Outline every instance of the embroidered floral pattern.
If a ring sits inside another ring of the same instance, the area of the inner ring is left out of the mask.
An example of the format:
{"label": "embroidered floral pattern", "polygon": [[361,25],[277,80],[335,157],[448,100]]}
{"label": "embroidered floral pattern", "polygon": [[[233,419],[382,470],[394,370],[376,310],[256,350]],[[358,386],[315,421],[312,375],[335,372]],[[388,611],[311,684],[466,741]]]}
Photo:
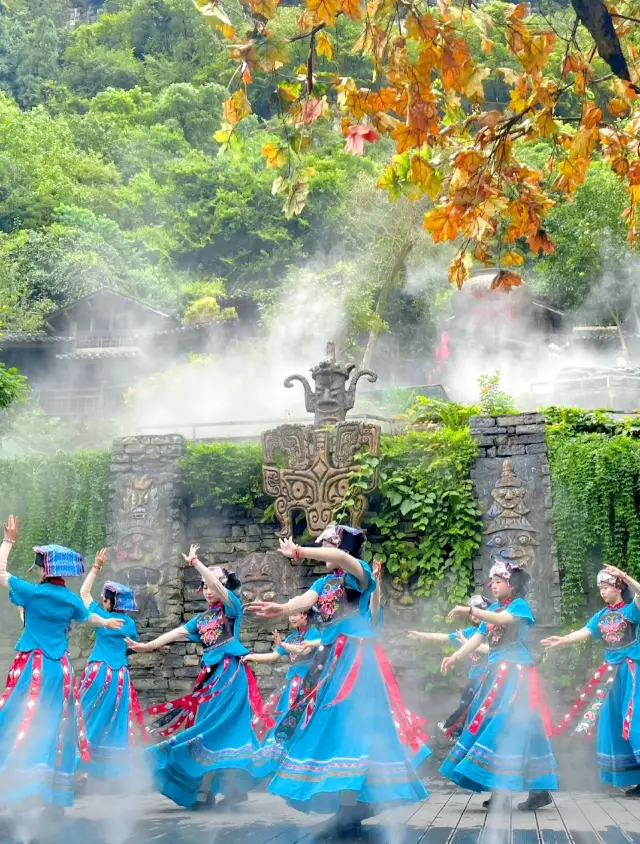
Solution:
{"label": "embroidered floral pattern", "polygon": [[328,583],[324,586],[316,604],[323,622],[331,621],[339,608],[345,593],[343,583],[339,581],[338,582]]}
{"label": "embroidered floral pattern", "polygon": [[212,607],[204,613],[197,621],[197,630],[204,647],[209,648],[216,644],[223,632],[225,618],[222,605],[220,604]]}
{"label": "embroidered floral pattern", "polygon": [[506,626],[503,625],[487,624],[487,641],[490,647],[494,647],[500,643],[506,631]]}
{"label": "embroidered floral pattern", "polygon": [[626,618],[620,613],[616,611],[612,611],[604,614],[598,622],[598,626],[603,640],[607,646],[612,647],[619,646],[623,641],[627,644],[630,644],[634,637],[629,629],[630,625]]}

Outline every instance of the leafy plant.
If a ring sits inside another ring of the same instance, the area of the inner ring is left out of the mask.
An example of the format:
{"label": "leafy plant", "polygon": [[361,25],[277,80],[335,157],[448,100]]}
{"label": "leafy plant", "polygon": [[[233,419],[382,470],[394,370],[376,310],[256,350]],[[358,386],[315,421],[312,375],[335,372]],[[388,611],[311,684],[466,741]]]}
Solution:
{"label": "leafy plant", "polygon": [[438,399],[417,396],[414,402],[400,418],[412,425],[436,424],[452,430],[459,430],[469,427],[469,421],[472,416],[480,415],[482,408],[478,405],[466,405],[454,402],[448,402]]}
{"label": "leafy plant", "polygon": [[554,497],[553,509],[561,577],[563,621],[569,625],[582,620],[590,584],[594,584],[596,571],[602,564],[610,564],[627,569],[636,577],[640,572],[640,515],[638,505],[638,493],[640,489],[640,442],[626,433],[580,433],[572,436],[569,429],[560,427],[548,434],[549,454]]}
{"label": "leafy plant", "polygon": [[33,561],[32,547],[39,544],[58,543],[71,547],[89,557],[105,545],[109,488],[110,452],[85,452],[60,452],[52,455],[0,461],[0,498],[3,508],[3,517],[11,513],[20,517],[20,536],[11,557],[11,571],[24,571]]}
{"label": "leafy plant", "polygon": [[424,432],[410,430],[402,436],[382,436],[379,458],[366,452],[359,456],[360,466],[350,479],[350,489],[345,501],[346,509],[353,504],[353,498],[360,490],[368,488],[377,468],[379,472],[379,486],[370,498],[370,507],[364,519],[370,535],[369,555],[384,561],[396,587],[417,596],[434,598],[441,610],[465,599],[473,583],[471,560],[481,541],[481,524],[469,473],[477,452],[468,430],[444,430]]}
{"label": "leafy plant", "polygon": [[480,406],[482,415],[506,415],[517,414],[517,409],[514,404],[513,399],[510,395],[500,390],[500,372],[496,371],[493,375],[481,375],[478,379],[478,384],[480,391]]}
{"label": "leafy plant", "polygon": [[251,443],[236,444],[220,442],[209,443],[202,442],[187,444],[187,453],[177,462],[181,471],[185,498],[192,507],[211,506],[217,509],[227,504],[248,509],[267,508],[272,500],[265,495],[262,486],[262,450],[260,445]]}

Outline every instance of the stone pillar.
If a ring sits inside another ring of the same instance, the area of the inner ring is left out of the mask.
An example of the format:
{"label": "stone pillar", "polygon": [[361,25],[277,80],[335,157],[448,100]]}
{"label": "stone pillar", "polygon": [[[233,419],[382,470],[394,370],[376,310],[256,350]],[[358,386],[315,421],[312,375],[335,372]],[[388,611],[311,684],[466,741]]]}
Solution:
{"label": "stone pillar", "polygon": [[[179,435],[141,436],[119,438],[113,442],[107,538],[108,544],[115,549],[115,560],[105,573],[107,578],[128,584],[135,590],[139,609],[136,620],[141,639],[146,641],[183,623],[183,582],[184,562],[180,554],[188,547],[185,532],[185,513],[180,494],[177,461],[185,452],[185,439]],[[169,649],[149,654],[132,655],[130,661],[132,678],[145,703],[162,701],[191,689],[192,681],[187,667],[195,657],[195,645],[175,644]]]}
{"label": "stone pillar", "polygon": [[480,449],[472,475],[483,520],[483,544],[474,561],[474,574],[478,589],[486,585],[493,557],[521,562],[532,577],[529,598],[539,627],[557,627],[560,619],[560,590],[557,552],[552,512],[552,496],[544,415],[539,413],[509,416],[475,417],[471,419],[471,433]]}

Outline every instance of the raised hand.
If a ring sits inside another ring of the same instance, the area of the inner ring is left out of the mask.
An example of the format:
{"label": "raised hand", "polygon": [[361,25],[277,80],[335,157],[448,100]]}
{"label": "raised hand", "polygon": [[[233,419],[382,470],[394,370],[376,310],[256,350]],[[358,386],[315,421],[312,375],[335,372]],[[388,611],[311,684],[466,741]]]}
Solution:
{"label": "raised hand", "polygon": [[419,640],[423,638],[421,632],[412,630],[407,631],[407,638],[413,640]]}
{"label": "raised hand", "polygon": [[626,581],[628,576],[627,574],[615,566],[608,565],[604,567],[604,571],[609,574],[623,581]]}
{"label": "raised hand", "polygon": [[269,602],[256,601],[249,604],[245,607],[246,611],[254,614],[260,618],[284,618],[284,610],[283,605],[277,603]]}
{"label": "raised hand", "polygon": [[197,562],[199,562],[197,554],[200,546],[193,544],[190,547],[189,553],[186,555],[184,554],[182,555],[187,564],[188,565],[193,566]]}
{"label": "raised hand", "polygon": [[276,647],[277,647],[281,646],[282,642],[282,638],[280,633],[277,629],[273,633],[273,640]]}
{"label": "raised hand", "polygon": [[383,562],[379,560],[373,560],[372,569],[373,577],[377,580],[380,578],[383,566]]}
{"label": "raised hand", "polygon": [[462,629],[458,629],[456,633],[457,638],[460,643],[463,644],[468,640],[465,637]]}
{"label": "raised hand", "polygon": [[446,674],[449,670],[453,668],[457,660],[456,661],[455,655],[451,655],[443,658],[441,665],[441,673]]}
{"label": "raised hand", "polygon": [[19,519],[11,514],[4,526],[4,540],[12,543],[17,540],[19,531]]}
{"label": "raised hand", "polygon": [[561,647],[566,644],[566,637],[562,636],[550,636],[540,641],[541,646],[545,648],[545,650],[549,650],[554,648]]}
{"label": "raised hand", "polygon": [[452,621],[456,615],[462,615],[471,616],[471,608],[467,606],[457,605],[450,611],[447,617],[449,621]]}
{"label": "raised hand", "polygon": [[297,553],[297,545],[292,541],[294,540],[290,537],[284,539],[280,539],[279,543],[280,547],[280,552],[286,557],[290,559],[296,559]]}
{"label": "raised hand", "polygon": [[106,548],[102,548],[97,552],[95,556],[94,567],[99,571],[103,566],[106,562],[108,549]]}
{"label": "raised hand", "polygon": [[118,630],[122,628],[124,624],[124,619],[120,618],[110,618],[106,620],[105,626],[107,629]]}

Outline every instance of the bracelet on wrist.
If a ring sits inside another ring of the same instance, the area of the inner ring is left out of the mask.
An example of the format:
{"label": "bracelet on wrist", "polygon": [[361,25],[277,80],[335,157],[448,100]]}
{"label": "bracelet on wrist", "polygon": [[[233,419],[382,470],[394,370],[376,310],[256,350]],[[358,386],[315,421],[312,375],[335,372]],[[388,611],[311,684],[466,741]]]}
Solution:
{"label": "bracelet on wrist", "polygon": [[3,542],[6,542],[10,544],[14,544],[15,542],[15,540],[8,538],[4,537]]}

